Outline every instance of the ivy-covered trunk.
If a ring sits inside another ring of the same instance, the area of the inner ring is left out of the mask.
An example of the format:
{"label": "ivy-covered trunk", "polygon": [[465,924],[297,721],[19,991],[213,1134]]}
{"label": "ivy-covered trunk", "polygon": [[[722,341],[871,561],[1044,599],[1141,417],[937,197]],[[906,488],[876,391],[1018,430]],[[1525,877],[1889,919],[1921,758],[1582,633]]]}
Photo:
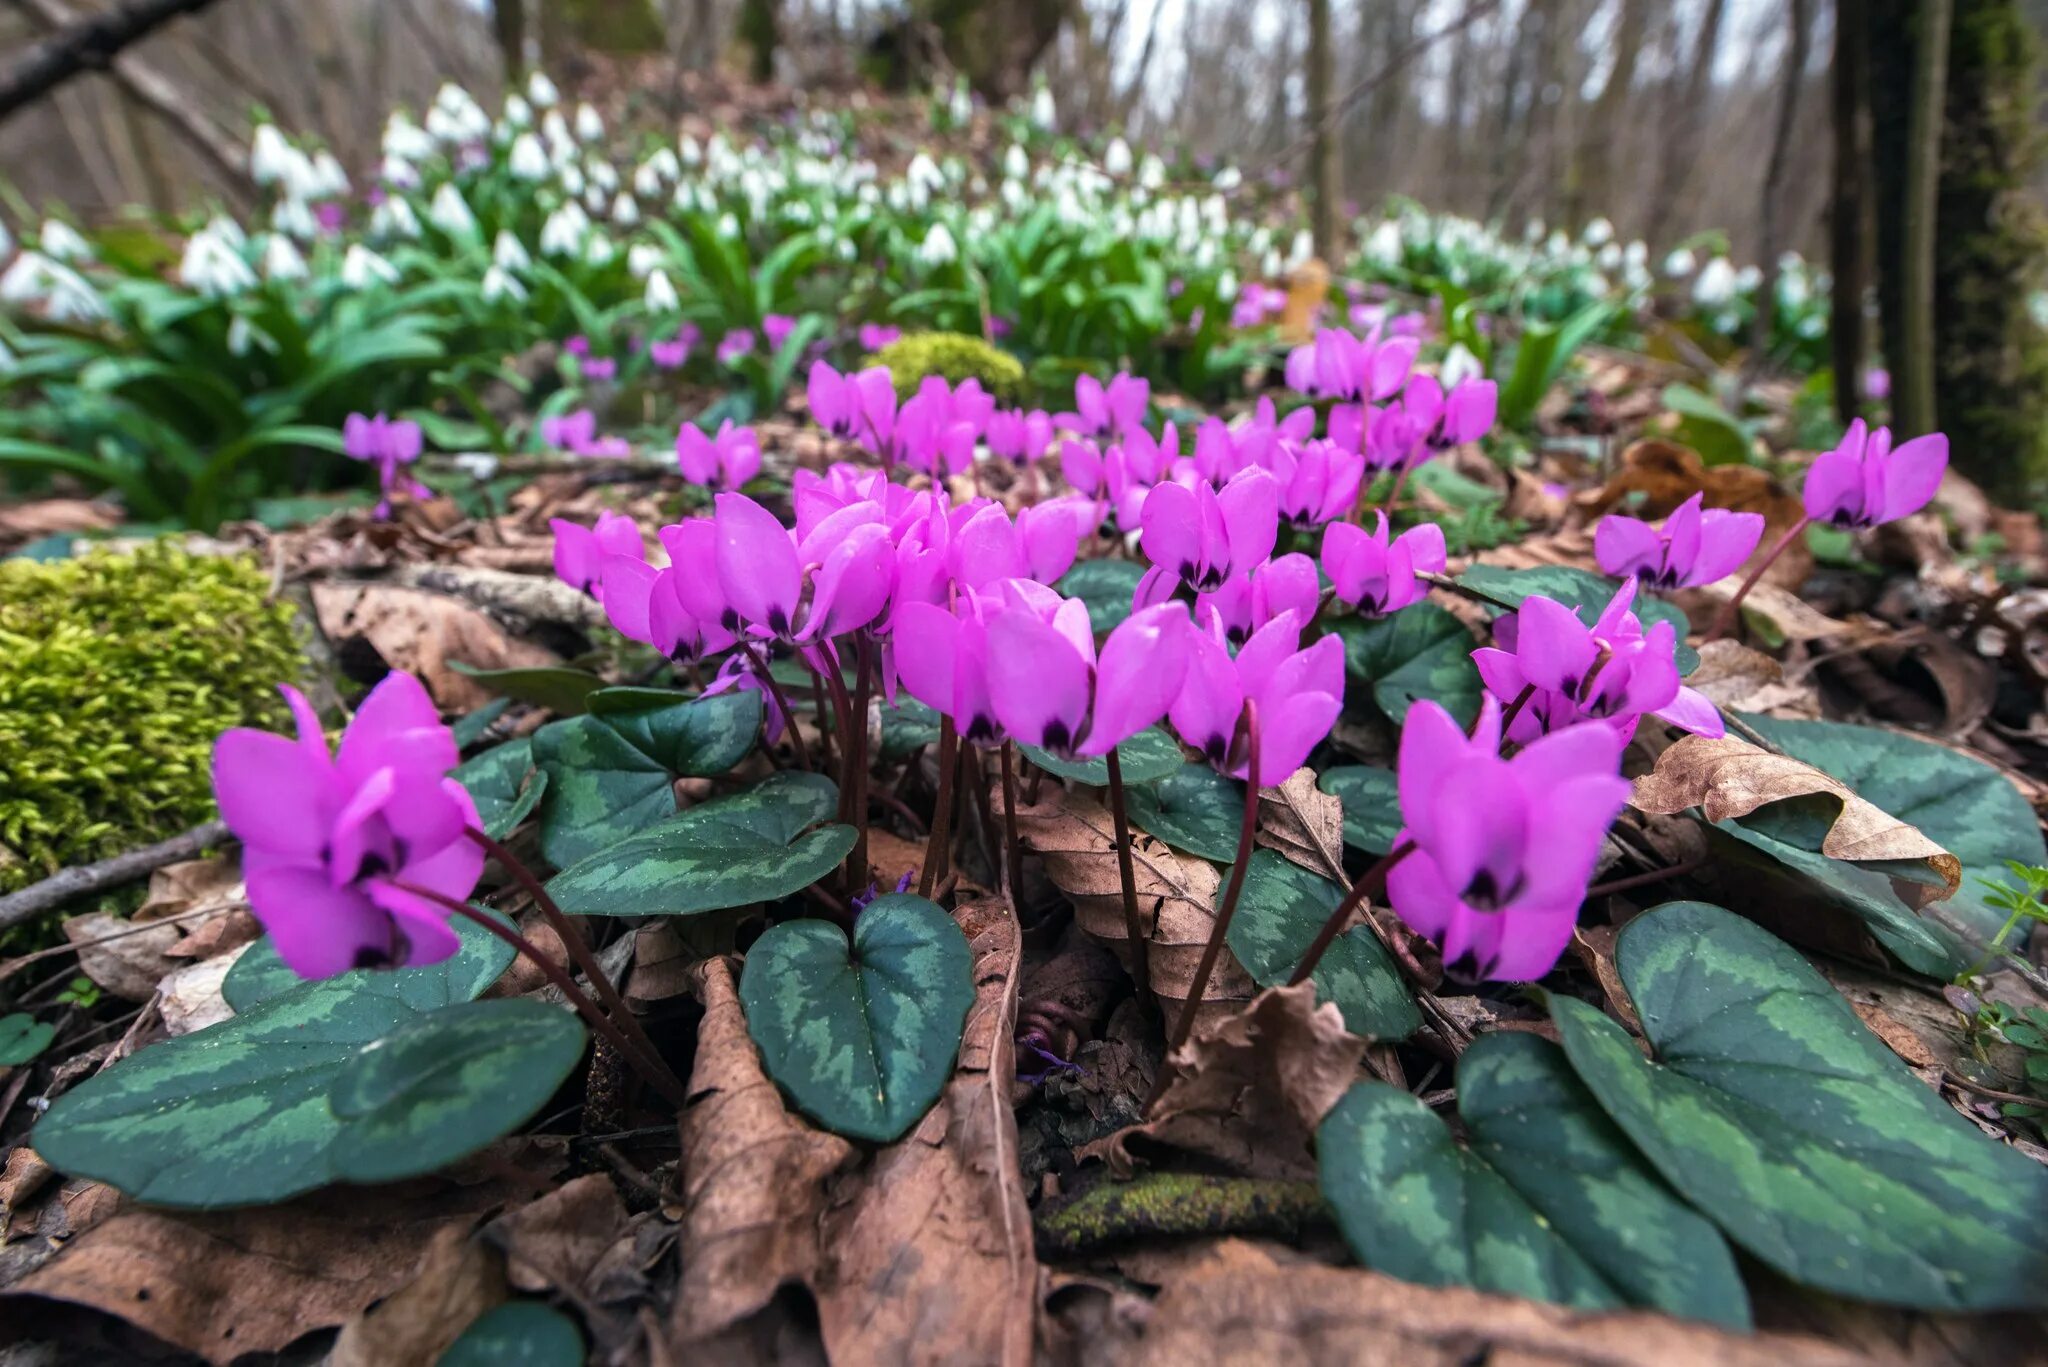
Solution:
{"label": "ivy-covered trunk", "polygon": [[[1955,465],[1997,497],[2017,498],[2048,472],[2048,336],[2029,307],[2048,267],[2048,233],[2023,192],[2040,147],[2034,120],[2037,96],[2037,45],[2018,0],[1953,0],[1936,206],[1931,343],[1935,425],[1949,435]],[[1879,298],[1888,361],[1898,370],[1905,311],[1903,279],[1910,112],[1902,93],[1912,88],[1918,4],[1911,0],[1873,0],[1871,7],[1871,101]]]}

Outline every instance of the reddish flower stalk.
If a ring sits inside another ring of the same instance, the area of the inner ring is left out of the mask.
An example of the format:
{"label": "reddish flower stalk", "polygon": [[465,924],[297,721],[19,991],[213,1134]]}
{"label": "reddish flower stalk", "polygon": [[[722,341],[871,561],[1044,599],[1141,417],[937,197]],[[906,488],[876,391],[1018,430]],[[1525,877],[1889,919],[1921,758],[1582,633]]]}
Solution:
{"label": "reddish flower stalk", "polygon": [[865,888],[870,880],[869,847],[869,822],[867,793],[869,777],[868,737],[868,709],[877,664],[873,641],[865,631],[856,637],[857,673],[852,730],[843,743],[851,746],[855,757],[852,768],[853,812],[857,835],[851,857],[849,886],[856,889]]}
{"label": "reddish flower stalk", "polygon": [[1116,750],[1112,748],[1106,755],[1108,787],[1117,851],[1126,933],[1132,947],[1133,959],[1132,968],[1141,1003],[1150,990],[1148,945],[1137,907],[1130,829],[1128,822],[1120,763]]}
{"label": "reddish flower stalk", "polygon": [[743,636],[738,642],[757,674],[773,697],[777,707],[788,720],[788,727],[798,767],[807,771],[812,768],[807,746],[802,736],[795,712],[791,708],[780,681],[773,676],[757,644]]}
{"label": "reddish flower stalk", "polygon": [[1668,867],[1593,885],[1586,890],[1587,899],[1629,890],[1639,887],[1651,885],[1690,873],[1703,866],[1706,861],[1702,858],[1696,858]]}
{"label": "reddish flower stalk", "polygon": [[1320,929],[1288,983],[1291,987],[1307,980],[1329,947],[1341,932],[1357,907],[1385,889],[1388,874],[1417,847],[1412,841],[1405,841],[1379,860],[1355,882],[1349,892]]}
{"label": "reddish flower stalk", "polygon": [[951,834],[954,771],[957,767],[958,737],[951,715],[942,715],[938,759],[938,785],[932,821],[919,882],[919,896],[930,898],[939,873],[939,864],[947,858]]}
{"label": "reddish flower stalk", "polygon": [[1253,848],[1259,810],[1260,736],[1258,708],[1255,699],[1245,699],[1241,721],[1246,740],[1249,776],[1237,851],[1231,874],[1207,943],[1192,980],[1190,993],[1184,1004],[1167,1049],[1168,1059],[1188,1041],[1199,1005],[1226,940],[1228,927],[1237,907]]}
{"label": "reddish flower stalk", "polygon": [[1805,531],[1812,521],[1811,517],[1803,515],[1774,543],[1742,582],[1733,596],[1722,605],[1705,640],[1711,642],[1724,638],[1735,624],[1740,605],[1768,569]]}
{"label": "reddish flower stalk", "polygon": [[1013,762],[1013,744],[1006,739],[1001,747],[1000,760],[1004,799],[1004,814],[1006,850],[1005,873],[1013,909],[1018,909],[1021,892],[1021,852],[1016,823],[1017,795]]}

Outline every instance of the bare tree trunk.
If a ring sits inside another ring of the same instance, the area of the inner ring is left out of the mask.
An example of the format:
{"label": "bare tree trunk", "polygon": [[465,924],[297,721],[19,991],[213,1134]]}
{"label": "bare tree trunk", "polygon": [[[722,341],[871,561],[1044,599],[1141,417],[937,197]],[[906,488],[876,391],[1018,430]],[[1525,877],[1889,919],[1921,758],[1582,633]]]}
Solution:
{"label": "bare tree trunk", "polygon": [[505,86],[509,90],[516,89],[525,75],[526,55],[526,0],[494,0],[492,11],[493,30],[502,60]]}
{"label": "bare tree trunk", "polygon": [[1790,27],[1782,88],[1760,204],[1759,254],[1763,273],[1752,323],[1750,374],[1759,373],[1766,362],[1776,304],[1784,191],[1789,167],[1793,130],[1810,50],[1810,0],[1791,0],[1787,12]]}
{"label": "bare tree trunk", "polygon": [[1712,83],[1711,77],[1727,0],[1707,0],[1686,81],[1675,107],[1668,116],[1672,137],[1660,160],[1644,239],[1654,248],[1663,245],[1673,209],[1686,187],[1707,119]]}
{"label": "bare tree trunk", "polygon": [[1934,259],[1943,118],[1953,0],[1921,0],[1915,43],[1913,79],[1909,111],[1901,275],[1901,335],[1893,341],[1893,417],[1902,439],[1920,435],[1935,429]]}
{"label": "bare tree trunk", "polygon": [[1333,63],[1329,0],[1308,0],[1308,27],[1307,114],[1314,132],[1311,154],[1313,193],[1313,235],[1316,253],[1325,263],[1335,262],[1341,245],[1337,173],[1339,131],[1331,114]]}
{"label": "bare tree trunk", "polygon": [[1166,0],[1154,0],[1144,40],[1132,78],[1125,90],[1120,102],[1120,119],[1128,127],[1132,122],[1133,116],[1145,94],[1147,80],[1161,27],[1161,20],[1166,8]]}
{"label": "bare tree trunk", "polygon": [[1863,391],[1862,370],[1867,351],[1864,301],[1869,288],[1870,256],[1867,232],[1869,134],[1865,118],[1869,85],[1869,13],[1864,0],[1837,0],[1831,84],[1833,175],[1830,215],[1830,263],[1832,280],[1830,342],[1837,415],[1845,425],[1859,414]]}
{"label": "bare tree trunk", "polygon": [[1649,10],[1648,0],[1618,0],[1619,10],[1613,41],[1614,65],[1592,108],[1585,136],[1579,140],[1569,208],[1569,226],[1580,228],[1588,215],[1615,215],[1612,192],[1615,137],[1623,122],[1635,76],[1639,52],[1645,40]]}

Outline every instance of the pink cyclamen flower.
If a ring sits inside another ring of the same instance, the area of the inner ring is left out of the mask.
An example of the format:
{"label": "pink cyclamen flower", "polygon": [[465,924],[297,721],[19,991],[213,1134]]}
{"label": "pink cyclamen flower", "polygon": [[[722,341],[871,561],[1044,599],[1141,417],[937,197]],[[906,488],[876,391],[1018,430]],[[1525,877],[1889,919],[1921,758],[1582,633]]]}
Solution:
{"label": "pink cyclamen flower", "polygon": [[1089,437],[1125,436],[1142,427],[1149,406],[1150,388],[1148,380],[1120,372],[1105,386],[1092,375],[1081,374],[1075,380],[1075,411],[1054,416],[1054,423],[1062,430]]}
{"label": "pink cyclamen flower", "polygon": [[740,652],[727,657],[712,682],[705,687],[703,696],[712,696],[736,690],[754,692],[760,697],[764,711],[763,718],[764,739],[771,745],[778,741],[789,723],[789,719],[779,706],[773,688],[768,686],[755,670],[751,658]]}
{"label": "pink cyclamen flower", "polygon": [[1636,576],[1649,588],[1664,591],[1713,583],[1736,571],[1754,551],[1765,527],[1762,514],[1702,508],[1703,494],[1697,492],[1670,513],[1661,530],[1641,520],[1611,513],[1596,527],[1595,548],[1600,569],[1616,577]]}
{"label": "pink cyclamen flower", "polygon": [[[886,609],[894,580],[893,548],[886,531],[867,511],[876,505],[857,505],[827,519],[806,538],[804,556],[779,520],[753,500],[735,492],[716,495],[714,566],[725,608],[720,625],[736,633],[744,627],[792,643],[823,641],[865,627]],[[812,593],[805,613],[806,555]]]}
{"label": "pink cyclamen flower", "polygon": [[[1306,649],[1298,649],[1303,618],[1291,609],[1278,615],[1251,636],[1233,658],[1219,632],[1187,632],[1187,666],[1183,681],[1168,714],[1182,741],[1200,750],[1211,765],[1235,777],[1253,779],[1259,787],[1279,784],[1300,768],[1342,712],[1345,660],[1341,639],[1326,635]],[[1248,735],[1239,724],[1248,701],[1255,705],[1260,739],[1259,774],[1250,776]]]}
{"label": "pink cyclamen flower", "polygon": [[1631,785],[1617,772],[1624,739],[1607,726],[1578,726],[1541,738],[1507,759],[1499,757],[1501,709],[1498,700],[1488,696],[1471,738],[1436,702],[1420,700],[1409,711],[1400,742],[1397,785],[1404,827],[1395,842],[1416,845],[1388,874],[1389,901],[1405,922],[1440,945],[1447,969],[1461,980],[1531,981],[1550,971],[1568,943],[1606,832],[1628,797]]}
{"label": "pink cyclamen flower", "polygon": [[542,418],[539,432],[543,442],[553,448],[579,452],[590,446],[595,440],[597,420],[594,412],[587,408],[565,414]]}
{"label": "pink cyclamen flower", "polygon": [[813,364],[808,375],[807,394],[813,420],[842,440],[855,440],[878,454],[888,449],[894,429],[897,404],[893,381],[886,366],[874,366],[858,372],[843,374],[822,360]]}
{"label": "pink cyclamen flower", "polygon": [[947,551],[953,581],[969,588],[981,588],[1003,579],[1029,578],[1046,584],[1056,580],[1074,563],[1081,534],[1091,516],[1080,511],[1086,506],[1073,500],[1055,501],[1020,510],[1014,523],[1003,506],[989,502],[973,512],[953,534]]}
{"label": "pink cyclamen flower", "polygon": [[1424,598],[1428,587],[1418,575],[1443,572],[1446,562],[1446,547],[1441,527],[1435,523],[1421,523],[1388,542],[1389,525],[1384,512],[1379,511],[1373,533],[1346,522],[1332,522],[1325,531],[1322,552],[1323,571],[1331,580],[1336,597],[1369,616],[1392,614]]}
{"label": "pink cyclamen flower", "polygon": [[1290,388],[1314,398],[1383,399],[1398,391],[1411,370],[1420,345],[1414,338],[1393,339],[1383,343],[1342,329],[1320,329],[1312,342],[1296,347],[1287,358],[1283,372]]}
{"label": "pink cyclamen flower", "polygon": [[1192,629],[1185,605],[1174,601],[1135,612],[1109,634],[1098,659],[1091,636],[1066,628],[1025,607],[1011,605],[988,622],[989,682],[992,709],[998,722],[1016,739],[1065,756],[1100,756],[1162,719],[1177,695],[1186,665],[1186,634]]}
{"label": "pink cyclamen flower", "polygon": [[1312,439],[1298,445],[1287,442],[1276,443],[1264,464],[1280,482],[1279,515],[1297,530],[1312,530],[1346,516],[1356,501],[1367,469],[1365,457],[1332,441]]}
{"label": "pink cyclamen flower", "polygon": [[1146,496],[1141,513],[1142,549],[1154,565],[1141,580],[1135,601],[1141,606],[1163,601],[1180,582],[1200,591],[1218,589],[1236,573],[1247,572],[1268,560],[1277,541],[1279,485],[1270,473],[1253,467],[1235,476],[1219,493],[1205,484],[1189,487],[1171,483],[1157,486]]}
{"label": "pink cyclamen flower", "polygon": [[860,326],[857,334],[859,345],[869,353],[877,352],[901,339],[903,329],[892,325],[872,323],[865,323]]}
{"label": "pink cyclamen flower", "polygon": [[604,381],[614,379],[617,373],[617,362],[615,358],[592,356],[580,362],[580,373],[584,379],[595,381]]}
{"label": "pink cyclamen flower", "polygon": [[649,346],[650,357],[656,369],[667,370],[680,369],[687,363],[693,342],[680,337],[671,339],[656,341]]}
{"label": "pink cyclamen flower", "polygon": [[750,329],[740,328],[728,331],[721,339],[715,352],[719,364],[730,367],[755,350],[757,335]]}
{"label": "pink cyclamen flower", "polygon": [[652,646],[664,657],[683,665],[734,645],[735,636],[723,626],[724,605],[709,558],[715,553],[709,539],[715,536],[708,518],[662,529],[661,537],[673,557],[671,566],[658,568],[628,555],[605,555],[602,560],[602,603],[609,621],[623,636]]}
{"label": "pink cyclamen flower", "polygon": [[790,316],[770,313],[764,316],[762,324],[762,332],[771,354],[780,352],[784,343],[795,328],[796,319]]}
{"label": "pink cyclamen flower", "polygon": [[1321,588],[1314,559],[1299,552],[1273,558],[1246,574],[1235,575],[1220,588],[1198,595],[1194,619],[1203,630],[1219,634],[1233,648],[1283,613],[1292,610],[1303,624],[1313,620],[1320,602]]}
{"label": "pink cyclamen flower", "polygon": [[1052,418],[1042,410],[996,409],[987,421],[986,438],[991,454],[1021,466],[1039,460],[1051,444],[1054,430]]}
{"label": "pink cyclamen flower", "polygon": [[1893,450],[1889,428],[1868,431],[1862,419],[1856,419],[1837,448],[1816,458],[1809,468],[1803,491],[1806,514],[1812,520],[1847,529],[1866,529],[1910,515],[1928,505],[1938,489],[1949,459],[1947,436],[1936,432],[1907,441]]}
{"label": "pink cyclamen flower", "polygon": [[644,560],[645,550],[637,524],[627,515],[606,511],[600,514],[594,529],[557,518],[549,520],[555,536],[553,561],[557,577],[572,587],[601,600],[604,558],[610,554]]}
{"label": "pink cyclamen flower", "polygon": [[569,337],[563,345],[566,352],[581,359],[591,356],[591,345],[588,337],[582,334],[577,334]]}
{"label": "pink cyclamen flower", "polygon": [[937,476],[960,474],[972,468],[976,443],[994,413],[994,400],[973,377],[955,387],[940,376],[926,376],[915,394],[896,411],[894,437],[895,457],[914,470]]}
{"label": "pink cyclamen flower", "polygon": [[1464,380],[1447,394],[1435,376],[1424,373],[1413,376],[1399,401],[1386,405],[1371,422],[1366,449],[1369,464],[1376,470],[1408,468],[1440,453],[1479,438],[1491,429],[1497,414],[1497,384],[1490,380]]}
{"label": "pink cyclamen flower", "polygon": [[1494,633],[1501,646],[1476,649],[1472,656],[1489,691],[1509,703],[1531,685],[1535,690],[1510,725],[1509,737],[1521,744],[1587,720],[1606,723],[1626,741],[1646,712],[1686,731],[1712,737],[1726,733],[1717,709],[1704,695],[1684,685],[1675,661],[1676,631],[1670,620],[1659,620],[1646,630],[1630,608],[1637,586],[1633,579],[1623,585],[1589,628],[1572,608],[1540,595],[1525,598],[1518,610],[1495,621]]}
{"label": "pink cyclamen flower", "polygon": [[374,509],[374,517],[389,517],[391,495],[399,493],[416,498],[431,497],[431,490],[414,478],[401,473],[400,467],[414,463],[422,452],[421,429],[417,423],[405,420],[392,420],[381,412],[372,417],[352,412],[345,421],[343,429],[344,453],[351,458],[371,464],[377,469],[382,497]]}
{"label": "pink cyclamen flower", "polygon": [[446,775],[459,758],[457,745],[420,682],[409,674],[393,672],[375,687],[353,717],[332,757],[315,713],[298,689],[282,688],[296,723],[297,739],[242,727],[223,732],[214,749],[211,774],[222,817],[244,845],[243,866],[251,908],[287,965],[302,978],[321,978],[356,968],[417,966],[443,961],[460,947],[443,908],[399,886],[403,882],[459,901],[471,894],[486,862],[483,850],[463,835],[479,818],[464,786]]}
{"label": "pink cyclamen flower", "polygon": [[718,490],[738,490],[759,472],[762,459],[756,435],[752,426],[737,426],[729,419],[722,423],[716,437],[708,436],[694,422],[684,421],[679,430],[676,449],[681,474],[689,483]]}

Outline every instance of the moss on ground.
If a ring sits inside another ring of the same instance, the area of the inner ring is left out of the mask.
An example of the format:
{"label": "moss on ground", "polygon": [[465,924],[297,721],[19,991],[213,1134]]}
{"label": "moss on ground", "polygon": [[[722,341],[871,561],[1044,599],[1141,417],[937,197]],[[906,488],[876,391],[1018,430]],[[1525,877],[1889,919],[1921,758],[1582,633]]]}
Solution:
{"label": "moss on ground", "polygon": [[952,332],[928,332],[906,335],[867,358],[863,365],[881,364],[889,367],[899,398],[909,398],[927,376],[938,375],[955,385],[972,377],[1000,401],[1013,404],[1023,393],[1026,375],[1023,365],[1014,357],[980,338]]}

